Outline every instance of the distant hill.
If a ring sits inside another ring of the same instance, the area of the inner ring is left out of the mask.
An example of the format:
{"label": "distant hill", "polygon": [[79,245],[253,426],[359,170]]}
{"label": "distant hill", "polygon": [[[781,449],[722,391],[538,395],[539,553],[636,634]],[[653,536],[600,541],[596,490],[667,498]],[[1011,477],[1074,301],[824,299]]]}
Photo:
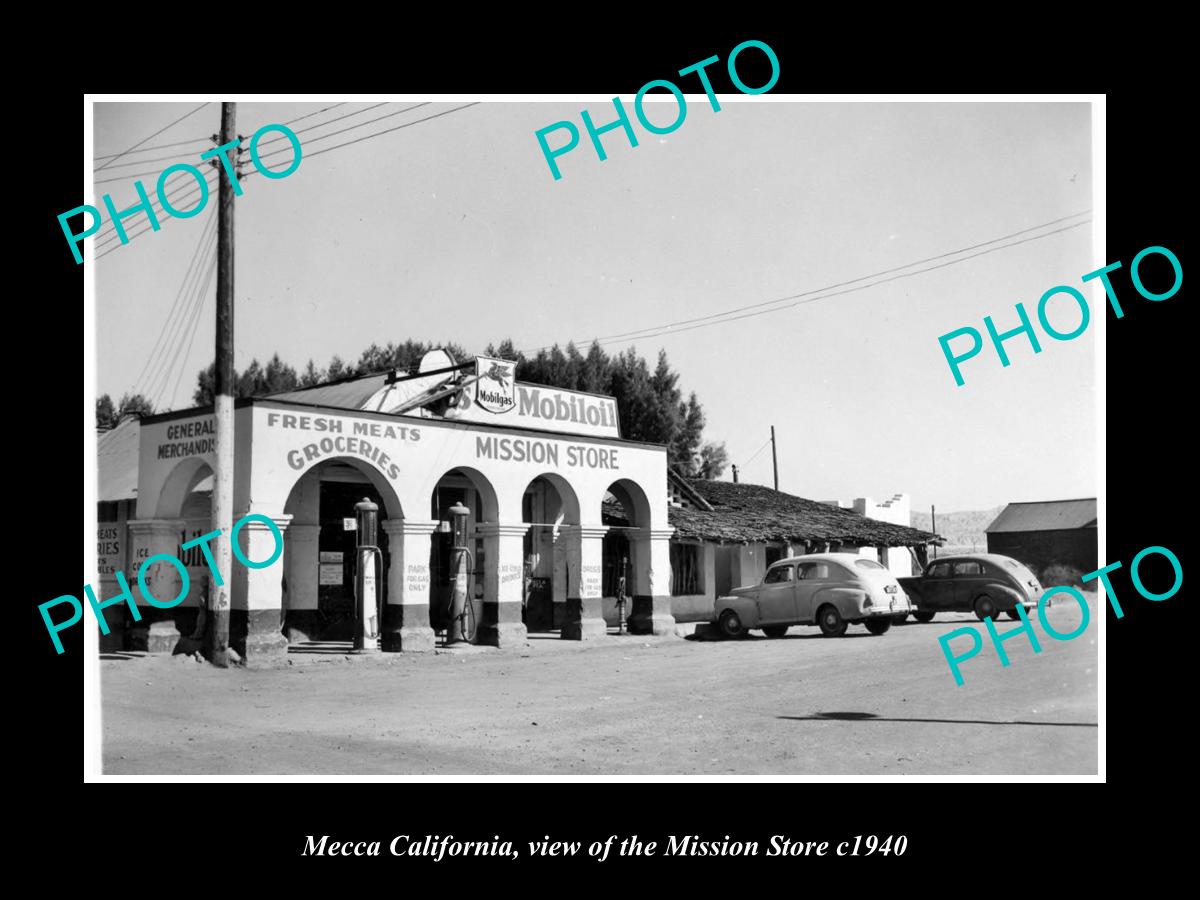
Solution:
{"label": "distant hill", "polygon": [[[941,552],[959,551],[972,552],[986,552],[987,544],[985,530],[1005,506],[1001,505],[994,509],[943,513],[939,511],[936,517],[936,532],[946,538],[945,548]],[[933,532],[929,513],[912,512],[911,517],[911,527]]]}

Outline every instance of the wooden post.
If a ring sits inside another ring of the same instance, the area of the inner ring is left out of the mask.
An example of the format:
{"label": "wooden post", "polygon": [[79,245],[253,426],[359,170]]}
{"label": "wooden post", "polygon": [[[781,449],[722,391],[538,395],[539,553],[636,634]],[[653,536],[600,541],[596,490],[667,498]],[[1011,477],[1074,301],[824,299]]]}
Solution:
{"label": "wooden post", "polygon": [[773,425],[771,427],[771,438],[774,480],[774,488],[777,492],[779,488],[778,469],[776,448],[775,429]]}
{"label": "wooden post", "polygon": [[[936,515],[935,506],[931,503],[931,532],[936,533]],[[936,542],[933,546],[933,555],[936,560],[937,557],[937,546]]]}
{"label": "wooden post", "polygon": [[[234,426],[234,192],[231,178],[218,161],[218,223],[215,364],[215,404],[216,462],[212,500],[212,529],[220,532],[213,544],[215,550],[216,576],[212,584],[212,664],[227,668],[228,658],[232,569],[232,547],[230,542],[233,524]],[[223,103],[219,144],[223,146],[236,138],[236,103]]]}

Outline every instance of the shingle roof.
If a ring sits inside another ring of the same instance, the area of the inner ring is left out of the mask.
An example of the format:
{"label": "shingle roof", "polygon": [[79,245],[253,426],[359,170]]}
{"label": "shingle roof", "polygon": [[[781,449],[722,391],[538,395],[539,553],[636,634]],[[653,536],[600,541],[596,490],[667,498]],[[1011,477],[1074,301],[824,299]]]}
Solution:
{"label": "shingle roof", "polygon": [[730,542],[776,542],[826,541],[868,546],[905,546],[942,542],[938,535],[909,527],[870,519],[849,510],[780,492],[761,485],[690,479],[686,482],[711,505],[712,511],[675,507],[669,508],[669,520],[679,539]]}
{"label": "shingle roof", "polygon": [[1009,503],[985,530],[986,533],[1025,532],[1097,528],[1096,498],[1083,499]]}
{"label": "shingle roof", "polygon": [[138,480],[138,467],[140,423],[136,418],[128,418],[111,430],[100,434],[97,439],[98,501],[109,502],[135,498]]}

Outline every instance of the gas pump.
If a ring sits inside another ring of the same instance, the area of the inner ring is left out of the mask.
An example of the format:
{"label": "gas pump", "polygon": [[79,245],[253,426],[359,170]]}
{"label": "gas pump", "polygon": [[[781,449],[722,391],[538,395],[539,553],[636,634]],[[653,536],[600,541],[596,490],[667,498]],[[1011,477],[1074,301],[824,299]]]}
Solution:
{"label": "gas pump", "polygon": [[628,562],[627,557],[622,557],[621,562],[621,573],[618,579],[616,594],[616,600],[618,623],[618,634],[623,636],[624,632],[626,597],[626,574]]}
{"label": "gas pump", "polygon": [[378,505],[366,498],[355,506],[357,521],[357,544],[355,552],[355,623],[353,651],[357,653],[378,650],[380,611],[380,589],[382,569],[382,553],[377,545]]}
{"label": "gas pump", "polygon": [[449,620],[447,626],[446,645],[469,642],[471,635],[464,634],[464,612],[470,602],[467,589],[468,557],[466,526],[470,510],[461,503],[456,503],[447,510],[451,518],[453,538],[450,572],[451,576],[451,589],[449,605]]}

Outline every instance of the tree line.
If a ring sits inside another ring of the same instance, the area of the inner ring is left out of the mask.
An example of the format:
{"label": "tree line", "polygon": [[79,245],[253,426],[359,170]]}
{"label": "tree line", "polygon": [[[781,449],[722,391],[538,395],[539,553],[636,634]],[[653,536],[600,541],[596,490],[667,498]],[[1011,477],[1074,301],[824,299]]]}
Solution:
{"label": "tree line", "polygon": [[[612,356],[594,341],[585,354],[572,342],[561,348],[557,345],[530,356],[517,351],[509,338],[497,345],[489,344],[483,355],[516,362],[515,378],[522,382],[613,396],[617,402],[622,435],[629,439],[665,444],[670,464],[688,477],[720,478],[729,462],[724,444],[704,440],[705,414],[694,391],[685,395],[679,384],[679,374],[670,367],[665,351],[660,350],[654,367],[632,347]],[[255,359],[240,373],[235,372],[235,396],[250,397],[306,388],[334,381],[395,370],[415,371],[423,355],[433,349],[444,349],[457,360],[464,361],[475,355],[453,342],[438,344],[407,340],[402,343],[372,344],[351,364],[334,355],[327,367],[319,369],[311,358],[300,373],[275,354],[264,366]],[[198,373],[193,400],[198,407],[214,403],[215,363]],[[101,419],[101,404],[107,401],[105,411],[114,425],[128,396],[116,408],[106,394],[97,402],[97,419]],[[142,408],[126,410],[147,414],[154,411],[142,397]]]}

